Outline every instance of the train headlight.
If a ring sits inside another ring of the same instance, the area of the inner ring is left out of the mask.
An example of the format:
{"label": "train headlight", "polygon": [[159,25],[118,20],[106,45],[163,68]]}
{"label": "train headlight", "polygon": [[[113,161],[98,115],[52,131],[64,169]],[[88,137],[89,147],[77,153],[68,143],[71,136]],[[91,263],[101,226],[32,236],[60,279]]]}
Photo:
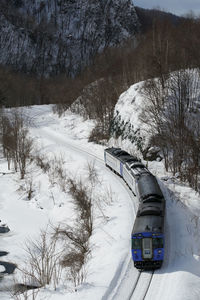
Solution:
{"label": "train headlight", "polygon": [[137,254],[137,251],[134,251],[134,254]]}
{"label": "train headlight", "polygon": [[160,250],[158,250],[158,254],[161,254],[162,251]]}

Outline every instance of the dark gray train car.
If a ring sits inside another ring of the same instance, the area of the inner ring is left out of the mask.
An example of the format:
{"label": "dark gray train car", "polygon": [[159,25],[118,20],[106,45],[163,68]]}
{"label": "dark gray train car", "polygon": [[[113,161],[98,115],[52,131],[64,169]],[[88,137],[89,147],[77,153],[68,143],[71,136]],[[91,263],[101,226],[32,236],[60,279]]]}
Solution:
{"label": "dark gray train car", "polygon": [[137,181],[137,191],[139,199],[141,202],[150,201],[156,201],[160,202],[164,201],[164,198],[161,190],[157,181],[156,177],[154,176],[150,173],[146,173],[145,175],[139,177]]}

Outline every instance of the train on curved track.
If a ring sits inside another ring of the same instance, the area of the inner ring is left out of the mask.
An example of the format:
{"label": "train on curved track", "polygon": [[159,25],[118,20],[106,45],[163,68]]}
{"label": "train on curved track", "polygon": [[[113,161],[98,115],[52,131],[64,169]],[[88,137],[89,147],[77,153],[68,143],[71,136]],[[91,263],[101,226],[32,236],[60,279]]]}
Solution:
{"label": "train on curved track", "polygon": [[132,257],[136,268],[141,270],[156,269],[161,267],[164,257],[164,228],[165,206],[165,200],[156,178],[151,173],[140,160],[119,148],[112,148],[104,149],[104,159],[106,166],[119,176],[123,178],[126,183],[133,193],[139,200],[139,205],[131,236],[132,242]]}

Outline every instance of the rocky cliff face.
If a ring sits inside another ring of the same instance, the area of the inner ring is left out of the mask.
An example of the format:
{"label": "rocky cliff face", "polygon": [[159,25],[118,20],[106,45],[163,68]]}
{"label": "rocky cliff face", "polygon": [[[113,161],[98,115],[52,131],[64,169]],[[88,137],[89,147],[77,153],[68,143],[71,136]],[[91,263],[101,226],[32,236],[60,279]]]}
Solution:
{"label": "rocky cliff face", "polygon": [[1,0],[0,17],[0,64],[9,65],[18,70],[30,73],[35,73],[39,75],[53,75],[65,72],[72,76],[78,73],[83,67],[89,63],[94,55],[107,47],[117,45],[125,39],[136,34],[139,30],[139,23],[132,0],[28,0]]}

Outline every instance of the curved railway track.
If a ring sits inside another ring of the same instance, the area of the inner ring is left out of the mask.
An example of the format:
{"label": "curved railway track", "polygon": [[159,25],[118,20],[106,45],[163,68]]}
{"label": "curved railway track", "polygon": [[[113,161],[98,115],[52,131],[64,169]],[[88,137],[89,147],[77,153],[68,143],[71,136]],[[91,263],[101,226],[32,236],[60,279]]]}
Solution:
{"label": "curved railway track", "polygon": [[[104,295],[103,299],[121,300],[122,298],[117,295],[122,295],[124,288],[127,292],[123,295],[127,295],[129,297],[123,297],[124,299],[131,300],[145,300],[153,277],[153,272],[149,273],[145,272],[139,272],[134,268],[131,256],[128,264],[124,263],[123,271],[119,275],[117,282],[118,287],[114,286],[111,288],[109,292]],[[94,153],[86,149],[84,149],[75,143],[71,143],[67,141],[57,132],[53,130],[50,132],[44,128],[41,128],[40,134],[42,130],[46,136],[53,136],[54,140],[58,142],[58,144],[65,146],[69,149],[69,148],[74,151],[79,153],[79,154],[83,155],[83,154],[93,159],[99,163],[105,166],[104,159],[99,157]],[[117,175],[112,173],[115,177],[119,178],[121,183],[129,194],[129,201],[135,197],[124,181]],[[136,205],[137,205],[136,201],[131,201],[132,208],[133,212],[133,217],[137,210]],[[146,288],[143,287],[146,286]]]}

